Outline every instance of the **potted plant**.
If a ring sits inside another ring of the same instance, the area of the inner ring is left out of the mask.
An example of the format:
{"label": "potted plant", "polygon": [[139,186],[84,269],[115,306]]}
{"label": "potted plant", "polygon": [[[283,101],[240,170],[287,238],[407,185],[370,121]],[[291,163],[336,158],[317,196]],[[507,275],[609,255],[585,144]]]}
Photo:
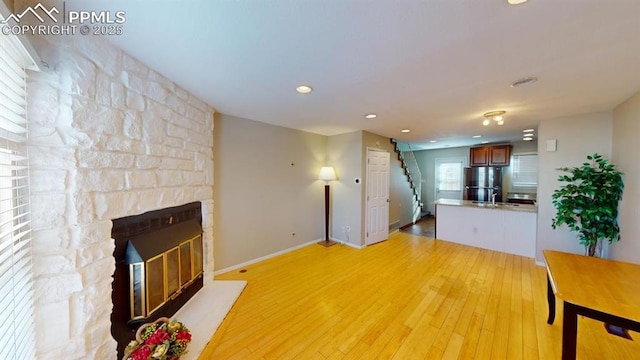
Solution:
{"label": "potted plant", "polygon": [[602,245],[601,241],[606,239],[610,243],[620,241],[618,220],[618,204],[621,199],[624,185],[621,172],[617,171],[614,165],[610,164],[598,153],[586,157],[591,161],[583,163],[580,167],[558,169],[568,174],[561,175],[558,180],[566,184],[555,190],[552,196],[553,204],[557,210],[556,217],[551,221],[553,229],[565,223],[570,230],[578,232],[580,243],[585,246],[586,255],[599,257]]}

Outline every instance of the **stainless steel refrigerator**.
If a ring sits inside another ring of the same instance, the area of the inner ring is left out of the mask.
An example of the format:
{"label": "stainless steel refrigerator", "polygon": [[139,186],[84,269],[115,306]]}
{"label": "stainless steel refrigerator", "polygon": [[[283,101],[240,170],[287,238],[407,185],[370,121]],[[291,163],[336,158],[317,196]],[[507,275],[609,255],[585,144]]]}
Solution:
{"label": "stainless steel refrigerator", "polygon": [[495,202],[502,202],[502,167],[471,167],[464,169],[464,200],[487,201],[491,201],[492,194],[496,194]]}

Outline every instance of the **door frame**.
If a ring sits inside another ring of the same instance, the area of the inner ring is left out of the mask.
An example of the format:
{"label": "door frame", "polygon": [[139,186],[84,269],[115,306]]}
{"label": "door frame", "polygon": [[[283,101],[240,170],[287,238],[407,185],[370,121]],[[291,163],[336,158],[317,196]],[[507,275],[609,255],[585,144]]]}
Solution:
{"label": "door frame", "polygon": [[[364,239],[364,246],[374,245],[368,242],[368,238],[367,234],[369,227],[369,220],[370,218],[368,202],[369,192],[369,152],[372,151],[386,153],[389,155],[388,172],[388,176],[389,178],[387,182],[388,189],[387,190],[387,195],[390,196],[390,185],[391,173],[390,175],[391,159],[390,152],[386,150],[378,148],[370,147],[366,147],[366,155],[365,159],[366,163],[365,172],[365,180],[366,178],[364,196],[365,211],[364,232],[363,231]],[[385,227],[387,231],[387,239],[389,234],[388,230],[389,226],[389,215],[387,214]],[[387,202],[387,212],[389,212],[390,204],[390,200],[388,197]]]}

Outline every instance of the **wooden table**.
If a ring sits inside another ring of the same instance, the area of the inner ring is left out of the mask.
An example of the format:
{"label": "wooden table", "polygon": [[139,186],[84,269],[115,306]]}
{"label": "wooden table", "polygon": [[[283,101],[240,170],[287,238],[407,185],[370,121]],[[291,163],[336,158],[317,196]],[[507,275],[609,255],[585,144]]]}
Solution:
{"label": "wooden table", "polygon": [[577,316],[581,315],[627,329],[640,332],[640,265],[548,250],[543,250],[547,270],[549,315],[547,323],[552,324],[555,318],[555,296],[564,301],[564,307],[562,337],[562,359],[576,359],[577,323]]}

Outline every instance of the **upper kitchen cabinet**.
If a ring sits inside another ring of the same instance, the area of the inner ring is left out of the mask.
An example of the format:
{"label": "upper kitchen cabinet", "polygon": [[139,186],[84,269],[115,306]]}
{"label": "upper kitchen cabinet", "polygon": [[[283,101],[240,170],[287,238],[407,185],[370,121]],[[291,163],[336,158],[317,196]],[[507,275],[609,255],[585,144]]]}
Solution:
{"label": "upper kitchen cabinet", "polygon": [[489,166],[489,147],[471,147],[470,150],[470,166]]}
{"label": "upper kitchen cabinet", "polygon": [[491,146],[489,149],[489,166],[509,166],[510,162],[511,145],[498,145],[496,146]]}
{"label": "upper kitchen cabinet", "polygon": [[500,145],[476,147],[470,148],[470,166],[509,166],[511,151],[511,145],[506,144],[504,145]]}

